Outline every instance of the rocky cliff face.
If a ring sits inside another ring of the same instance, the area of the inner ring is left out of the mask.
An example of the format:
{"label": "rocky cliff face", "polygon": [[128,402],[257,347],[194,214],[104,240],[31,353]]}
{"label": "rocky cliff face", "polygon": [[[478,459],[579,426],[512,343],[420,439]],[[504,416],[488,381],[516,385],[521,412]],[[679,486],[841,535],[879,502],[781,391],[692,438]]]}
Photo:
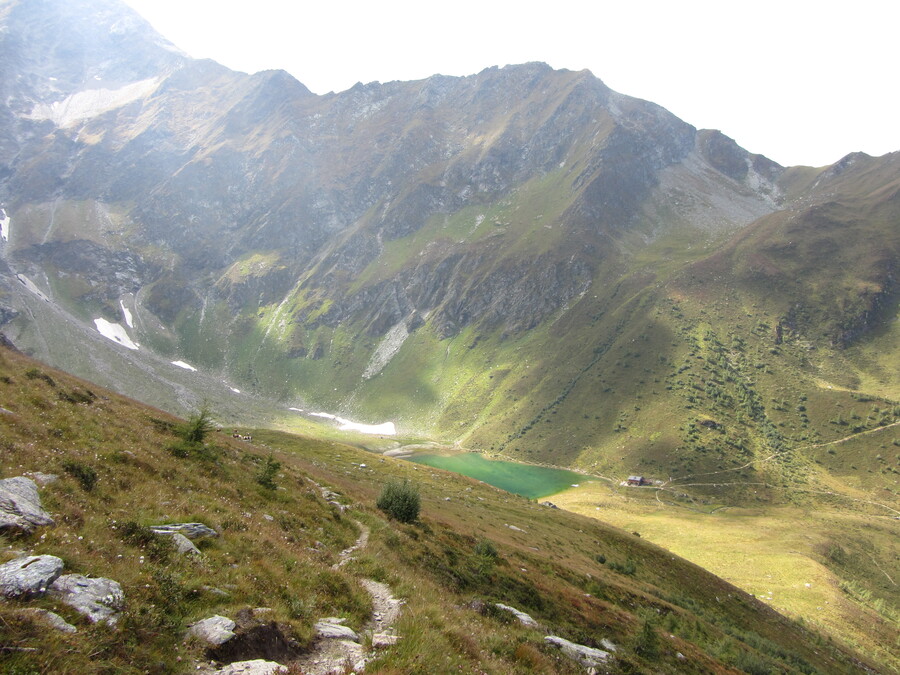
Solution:
{"label": "rocky cliff face", "polygon": [[[487,69],[476,75],[356,86],[342,93],[317,96],[281,70],[247,75],[183,55],[122,4],[109,0],[71,2],[6,0],[1,5],[0,205],[4,215],[0,252],[8,265],[7,293],[31,300],[42,297],[86,322],[101,315],[159,352],[223,371],[248,385],[279,396],[305,396],[335,405],[359,405],[377,414],[371,374],[403,373],[414,386],[444,391],[430,398],[447,420],[460,392],[446,393],[446,384],[505,358],[505,348],[547,349],[543,339],[562,326],[587,349],[578,367],[593,363],[610,327],[604,324],[641,293],[750,223],[819,198],[829,177],[804,177],[743,149],[719,132],[697,130],[654,104],[613,92],[589,72],[555,71],[542,63]],[[427,383],[409,373],[454,352],[448,345],[461,335],[471,346],[466,358],[493,344],[478,368],[456,362]],[[508,394],[513,403],[523,391],[552,401],[562,387],[546,374]],[[3,317],[14,317],[23,340],[29,334],[11,299]],[[417,401],[406,414],[424,415]]]}

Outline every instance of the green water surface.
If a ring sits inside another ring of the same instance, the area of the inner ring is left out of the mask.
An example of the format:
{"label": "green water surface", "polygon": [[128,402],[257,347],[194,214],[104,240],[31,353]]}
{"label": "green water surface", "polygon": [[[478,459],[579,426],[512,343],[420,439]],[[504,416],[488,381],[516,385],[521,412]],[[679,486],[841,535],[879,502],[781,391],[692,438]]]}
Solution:
{"label": "green water surface", "polygon": [[480,453],[461,453],[451,455],[417,454],[408,458],[410,461],[454,472],[474,478],[512,493],[519,494],[532,499],[536,499],[559,492],[576,484],[591,480],[589,477],[566,470],[547,468],[507,461],[485,459]]}

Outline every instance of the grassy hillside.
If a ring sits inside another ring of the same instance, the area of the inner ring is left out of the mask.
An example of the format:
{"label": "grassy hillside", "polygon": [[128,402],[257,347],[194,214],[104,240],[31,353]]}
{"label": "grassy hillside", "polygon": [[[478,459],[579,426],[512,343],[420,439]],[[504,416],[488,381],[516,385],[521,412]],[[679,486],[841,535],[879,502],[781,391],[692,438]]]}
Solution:
{"label": "grassy hillside", "polygon": [[[365,625],[372,603],[358,580],[370,577],[387,583],[406,602],[397,629],[402,639],[371,662],[365,672],[579,672],[582,668],[542,641],[549,632],[592,646],[609,639],[617,646],[609,672],[861,672],[864,662],[802,625],[789,621],[745,593],[639,537],[580,516],[544,507],[463,478],[367,453],[345,445],[270,432],[255,432],[253,444],[210,432],[202,443],[188,444],[180,421],[4,350],[0,352],[4,478],[34,471],[57,473],[60,479],[40,489],[42,500],[57,522],[30,535],[3,534],[2,561],[26,552],[62,556],[68,571],[120,581],[127,601],[117,629],[85,623],[68,607],[45,598],[27,604],[56,611],[79,628],[75,635],[55,634],[23,611],[25,603],[10,600],[0,604],[3,633],[0,649],[3,671],[13,673],[189,672],[203,656],[200,645],[182,639],[188,623],[215,614],[235,617],[242,609],[265,606],[300,656],[313,644],[313,623],[322,616],[341,616],[354,629]],[[407,477],[422,490],[422,517],[411,525],[389,520],[373,506],[381,485],[395,477]],[[218,530],[220,537],[201,541],[201,558],[184,559],[145,530],[147,525],[198,520]],[[488,603],[501,601],[530,613],[546,630],[524,628]],[[367,544],[348,565],[334,568],[364,526],[372,533]],[[323,498],[319,485],[332,489],[349,509],[341,510]]]}

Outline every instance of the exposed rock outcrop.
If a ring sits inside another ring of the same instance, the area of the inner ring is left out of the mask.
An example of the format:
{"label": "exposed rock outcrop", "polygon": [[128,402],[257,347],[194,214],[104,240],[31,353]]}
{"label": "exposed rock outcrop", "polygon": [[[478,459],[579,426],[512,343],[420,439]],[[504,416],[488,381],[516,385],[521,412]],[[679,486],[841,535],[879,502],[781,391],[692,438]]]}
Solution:
{"label": "exposed rock outcrop", "polygon": [[520,624],[527,627],[537,627],[538,623],[529,615],[511,606],[499,603],[495,603],[495,607],[513,614]]}
{"label": "exposed rock outcrop", "polygon": [[547,643],[559,647],[566,656],[576,661],[589,668],[595,668],[606,662],[611,656],[610,652],[574,643],[557,636],[548,636],[544,638]]}
{"label": "exposed rock outcrop", "polygon": [[33,556],[21,557],[0,566],[0,595],[7,598],[28,599],[44,595],[53,582],[61,575],[65,564],[60,558],[49,555]]}
{"label": "exposed rock outcrop", "polygon": [[220,646],[235,636],[234,630],[237,625],[232,619],[218,615],[214,615],[193,624],[189,629],[187,635],[198,639],[209,646]]}
{"label": "exposed rock outcrop", "polygon": [[47,590],[50,595],[71,606],[94,623],[103,621],[111,626],[115,626],[118,620],[119,614],[124,607],[124,594],[119,583],[113,580],[101,577],[91,578],[78,574],[61,575]]}
{"label": "exposed rock outcrop", "polygon": [[171,535],[171,539],[178,553],[184,555],[201,555],[200,551],[190,539],[179,532],[176,532]]}
{"label": "exposed rock outcrop", "polygon": [[177,524],[153,525],[148,528],[155,533],[161,535],[170,535],[178,533],[193,541],[193,540],[206,537],[217,537],[218,533],[213,529],[201,523],[175,523]]}
{"label": "exposed rock outcrop", "polygon": [[9,529],[30,532],[36,527],[40,526],[53,525],[54,521],[42,506],[37,486],[34,481],[22,476],[0,480],[0,531]]}

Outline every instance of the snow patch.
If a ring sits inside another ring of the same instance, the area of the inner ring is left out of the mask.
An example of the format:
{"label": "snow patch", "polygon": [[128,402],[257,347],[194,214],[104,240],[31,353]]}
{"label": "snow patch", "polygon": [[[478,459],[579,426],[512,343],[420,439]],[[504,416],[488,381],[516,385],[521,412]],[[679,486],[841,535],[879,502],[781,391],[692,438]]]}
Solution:
{"label": "snow patch", "polygon": [[90,89],[73,94],[62,100],[49,104],[38,104],[26,118],[39,121],[51,120],[59,127],[67,127],[89,118],[94,117],[123,106],[147,96],[157,89],[162,78],[149,78],[114,90],[101,88]]}
{"label": "snow patch", "polygon": [[362,379],[369,379],[379,373],[390,361],[395,356],[410,335],[404,322],[400,322],[390,329],[381,341],[370,359],[369,363],[362,375]]}
{"label": "snow patch", "polygon": [[[310,412],[309,415],[328,419],[338,422],[340,430],[349,430],[356,431],[367,434],[386,435],[396,435],[396,430],[394,422],[387,422],[376,425],[353,422],[344,418],[327,413],[321,412]],[[296,408],[289,409],[299,412],[304,412]]]}
{"label": "snow patch", "polygon": [[179,360],[177,361],[171,361],[171,364],[183,369],[194,372],[198,369],[183,361]]}
{"label": "snow patch", "polygon": [[9,238],[11,222],[10,216],[6,213],[4,209],[0,209],[0,237],[4,241],[8,242]]}
{"label": "snow patch", "polygon": [[138,350],[139,346],[130,339],[124,327],[117,323],[110,322],[102,318],[98,318],[94,320],[95,327],[104,337],[133,350]]}
{"label": "snow patch", "polygon": [[27,290],[46,302],[50,302],[50,299],[28,278],[22,274],[16,274],[17,280],[25,286]]}
{"label": "snow patch", "polygon": [[125,306],[123,301],[120,299],[120,305],[126,324],[130,328],[134,328],[133,317],[130,310]]}

